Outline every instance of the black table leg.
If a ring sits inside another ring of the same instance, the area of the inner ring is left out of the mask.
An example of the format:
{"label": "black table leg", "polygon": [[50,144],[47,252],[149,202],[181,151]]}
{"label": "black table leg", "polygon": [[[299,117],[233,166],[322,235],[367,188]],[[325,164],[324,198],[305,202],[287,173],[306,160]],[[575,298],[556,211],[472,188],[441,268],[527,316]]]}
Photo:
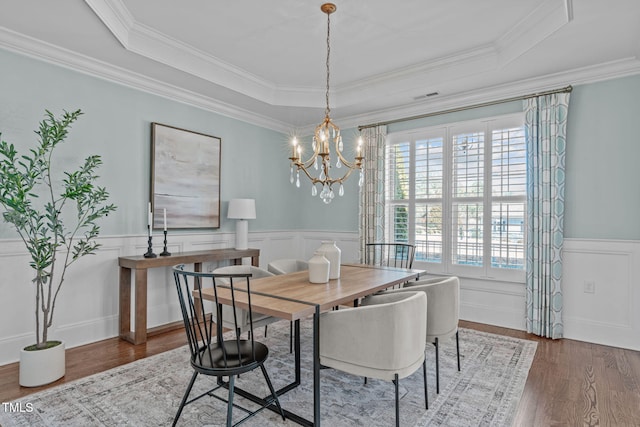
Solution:
{"label": "black table leg", "polygon": [[320,324],[319,326],[320,307],[316,305],[313,320],[313,370],[314,368],[313,377],[314,403],[314,427],[320,427],[320,367],[319,336],[319,332]]}

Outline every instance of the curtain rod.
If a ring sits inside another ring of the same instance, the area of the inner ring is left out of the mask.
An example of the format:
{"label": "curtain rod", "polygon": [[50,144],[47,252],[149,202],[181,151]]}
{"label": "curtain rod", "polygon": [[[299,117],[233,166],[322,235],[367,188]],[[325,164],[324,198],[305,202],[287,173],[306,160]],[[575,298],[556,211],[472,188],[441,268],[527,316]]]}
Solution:
{"label": "curtain rod", "polygon": [[364,125],[357,126],[359,131],[369,128],[396,123],[414,120],[424,118],[467,110],[500,104],[520,100],[558,93],[566,93],[572,91],[573,87],[570,85],[563,88],[551,90],[525,95],[481,103],[434,112],[397,119],[390,120]]}

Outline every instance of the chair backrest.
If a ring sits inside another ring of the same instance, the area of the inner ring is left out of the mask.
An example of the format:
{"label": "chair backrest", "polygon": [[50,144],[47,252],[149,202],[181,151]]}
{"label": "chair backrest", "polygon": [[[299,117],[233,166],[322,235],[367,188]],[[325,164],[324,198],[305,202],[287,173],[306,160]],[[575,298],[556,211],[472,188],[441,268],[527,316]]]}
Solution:
{"label": "chair backrest", "polygon": [[441,279],[428,279],[423,281],[409,282],[400,291],[424,291],[427,295],[428,307],[427,311],[428,315],[427,324],[427,340],[432,342],[435,337],[441,339],[454,335],[458,328],[459,316],[459,278],[453,276]]}
{"label": "chair backrest", "polygon": [[[250,278],[251,274],[246,273],[234,274],[221,274],[197,272],[185,270],[184,265],[178,265],[173,268],[174,277],[193,365],[205,371],[209,370],[213,371],[222,369],[233,368],[253,363],[256,359],[256,350],[253,329],[253,318],[251,304]],[[213,315],[208,314],[206,307],[212,308],[202,297],[202,291],[205,287],[213,289],[214,300],[212,310],[216,311],[218,319],[222,314],[222,295],[231,300],[231,304],[226,303],[231,309],[231,320],[235,325],[226,337],[221,333],[221,328],[217,328]],[[242,301],[244,310],[248,313],[250,336],[248,340],[241,339],[239,326],[241,321],[237,301]]]}
{"label": "chair backrest", "polygon": [[258,267],[247,265],[229,265],[231,266],[220,267],[213,270],[213,273],[218,274],[250,274],[253,279],[257,278],[273,276],[276,275],[264,269]]}
{"label": "chair backrest", "polygon": [[412,373],[422,362],[426,337],[427,315],[427,299],[424,292],[383,293],[369,296],[364,305],[357,307],[325,312],[320,316],[320,353],[322,365],[328,366],[358,375],[387,380],[393,380],[396,373],[402,378]]}
{"label": "chair backrest", "polygon": [[415,254],[415,245],[404,243],[369,243],[365,245],[365,253],[364,262],[369,265],[388,266],[403,268],[411,268]]}
{"label": "chair backrest", "polygon": [[268,264],[267,269],[270,272],[277,275],[291,273],[299,271],[308,270],[308,262],[303,260],[295,259],[279,259],[273,261]]}

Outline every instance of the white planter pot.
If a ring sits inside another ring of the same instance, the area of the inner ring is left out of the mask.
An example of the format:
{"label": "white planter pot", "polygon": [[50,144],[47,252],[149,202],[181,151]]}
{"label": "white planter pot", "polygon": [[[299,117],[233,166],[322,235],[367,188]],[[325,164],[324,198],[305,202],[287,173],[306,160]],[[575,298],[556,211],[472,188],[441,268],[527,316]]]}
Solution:
{"label": "white planter pot", "polygon": [[26,387],[34,387],[51,383],[57,380],[65,375],[65,346],[62,341],[59,345],[46,349],[29,351],[21,350],[19,368],[19,385]]}

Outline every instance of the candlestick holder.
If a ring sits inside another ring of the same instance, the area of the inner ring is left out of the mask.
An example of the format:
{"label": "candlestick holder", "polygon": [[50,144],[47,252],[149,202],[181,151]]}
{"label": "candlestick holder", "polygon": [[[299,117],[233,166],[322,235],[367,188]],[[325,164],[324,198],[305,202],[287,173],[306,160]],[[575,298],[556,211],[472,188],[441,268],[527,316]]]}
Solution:
{"label": "candlestick holder", "polygon": [[171,254],[167,249],[167,230],[164,230],[164,248],[162,253],[160,253],[160,256],[170,256]]}
{"label": "candlestick holder", "polygon": [[148,225],[148,249],[146,253],[144,255],[145,258],[155,258],[158,256],[153,252],[152,245],[152,236],[150,228],[150,225]]}

